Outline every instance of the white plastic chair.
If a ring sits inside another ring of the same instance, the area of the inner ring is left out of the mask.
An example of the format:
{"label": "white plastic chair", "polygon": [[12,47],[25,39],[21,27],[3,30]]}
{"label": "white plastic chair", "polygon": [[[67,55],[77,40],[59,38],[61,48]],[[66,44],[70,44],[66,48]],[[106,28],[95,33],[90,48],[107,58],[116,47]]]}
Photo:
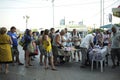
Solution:
{"label": "white plastic chair", "polygon": [[98,64],[100,61],[101,72],[103,72],[103,63],[105,60],[107,52],[107,46],[104,47],[104,48],[100,50],[100,53],[102,58],[100,59],[96,59],[94,55],[93,54],[91,65],[91,71],[93,71],[93,66],[95,60],[96,62],[97,68],[98,70]]}

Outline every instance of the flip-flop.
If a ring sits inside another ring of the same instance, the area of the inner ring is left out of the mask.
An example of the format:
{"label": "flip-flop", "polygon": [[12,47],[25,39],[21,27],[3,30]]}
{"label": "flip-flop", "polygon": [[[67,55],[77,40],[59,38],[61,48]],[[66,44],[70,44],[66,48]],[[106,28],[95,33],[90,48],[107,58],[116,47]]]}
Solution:
{"label": "flip-flop", "polygon": [[0,72],[2,72],[2,68],[1,67]]}
{"label": "flip-flop", "polygon": [[49,67],[45,67],[45,70],[49,69]]}
{"label": "flip-flop", "polygon": [[29,66],[25,66],[25,68],[29,68]]}
{"label": "flip-flop", "polygon": [[29,66],[34,66],[31,64],[29,64]]}
{"label": "flip-flop", "polygon": [[57,69],[55,68],[53,68],[50,70],[57,71]]}
{"label": "flip-flop", "polygon": [[10,71],[6,70],[5,73],[6,74]]}

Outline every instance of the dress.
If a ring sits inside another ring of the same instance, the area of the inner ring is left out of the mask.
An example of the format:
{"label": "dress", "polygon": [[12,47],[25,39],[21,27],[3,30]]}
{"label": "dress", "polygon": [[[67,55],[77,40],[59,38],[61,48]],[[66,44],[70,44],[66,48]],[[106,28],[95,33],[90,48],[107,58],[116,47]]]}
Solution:
{"label": "dress", "polygon": [[10,38],[7,34],[2,34],[4,35],[0,34],[0,63],[8,63],[12,62],[12,55],[11,51]]}

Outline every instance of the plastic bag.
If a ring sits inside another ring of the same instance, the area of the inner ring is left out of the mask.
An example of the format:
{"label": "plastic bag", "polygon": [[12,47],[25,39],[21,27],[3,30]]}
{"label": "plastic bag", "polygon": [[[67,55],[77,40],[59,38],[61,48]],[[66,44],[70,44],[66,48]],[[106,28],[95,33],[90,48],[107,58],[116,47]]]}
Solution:
{"label": "plastic bag", "polygon": [[33,41],[32,41],[28,44],[27,49],[30,53],[30,55],[38,55],[38,50],[35,42]]}

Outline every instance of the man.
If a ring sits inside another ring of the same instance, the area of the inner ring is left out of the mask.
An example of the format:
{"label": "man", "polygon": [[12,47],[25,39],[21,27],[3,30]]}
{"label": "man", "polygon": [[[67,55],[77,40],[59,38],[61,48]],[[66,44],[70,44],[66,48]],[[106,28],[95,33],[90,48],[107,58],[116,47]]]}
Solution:
{"label": "man", "polygon": [[17,37],[16,33],[16,29],[13,25],[10,29],[10,32],[7,34],[11,37],[13,44],[12,43],[12,48],[13,62],[13,66],[15,61],[14,58],[15,56],[16,58],[16,63],[17,61],[18,65],[22,65],[24,64],[20,62],[19,57],[18,44],[18,39],[20,36]]}
{"label": "man", "polygon": [[115,61],[115,57],[117,57],[117,66],[119,66],[120,56],[120,33],[118,33],[116,27],[112,27],[112,31],[113,35],[111,39],[112,43],[111,41],[111,54],[112,64],[113,62],[112,68],[115,68],[116,66]]}
{"label": "man", "polygon": [[[65,34],[65,30],[61,30],[60,33],[56,33],[56,34],[53,40],[53,53],[55,64],[55,65],[59,64],[59,61],[57,61],[58,53],[58,48],[60,48],[64,47],[62,43],[61,37]],[[62,58],[63,58],[63,57],[62,56]]]}
{"label": "man", "polygon": [[65,33],[64,36],[66,39],[66,46],[71,46],[72,45],[71,40],[71,34],[69,33],[67,28],[64,29]]}
{"label": "man", "polygon": [[85,37],[82,41],[80,45],[81,49],[82,57],[81,67],[80,65],[81,68],[85,68],[87,64],[88,56],[87,58],[88,53],[87,55],[89,47],[93,47],[94,45],[93,40],[96,34],[94,33],[90,34],[89,34],[85,36]]}
{"label": "man", "polygon": [[[76,30],[77,29],[73,29],[72,36],[72,38],[73,44],[76,49],[80,49],[80,46],[81,38],[79,34]],[[76,58],[76,52],[77,54],[79,63],[80,61],[80,50],[76,50],[75,52],[74,50],[74,57],[73,59],[75,62]]]}
{"label": "man", "polygon": [[55,28],[51,28],[50,31],[49,36],[51,39],[51,43],[53,43],[53,41],[55,34]]}

